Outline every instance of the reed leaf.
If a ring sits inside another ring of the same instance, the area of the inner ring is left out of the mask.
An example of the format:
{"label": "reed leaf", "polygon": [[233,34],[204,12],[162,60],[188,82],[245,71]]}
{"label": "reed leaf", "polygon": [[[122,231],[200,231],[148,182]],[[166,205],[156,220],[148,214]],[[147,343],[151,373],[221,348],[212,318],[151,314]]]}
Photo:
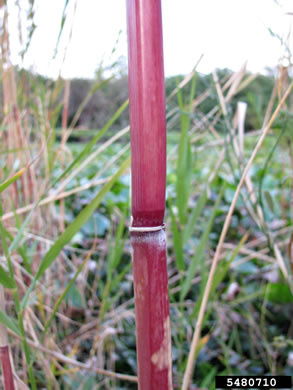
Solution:
{"label": "reed leaf", "polygon": [[26,172],[26,168],[22,168],[10,178],[6,180],[2,183],[0,183],[0,193],[1,193],[8,187],[24,174]]}
{"label": "reed leaf", "polygon": [[87,263],[91,255],[92,251],[86,256],[86,257],[77,270],[73,277],[68,284],[58,299],[51,314],[49,319],[47,322],[44,330],[42,335],[43,339],[48,330],[57,312],[57,311],[61,304],[64,300],[69,291],[74,284],[79,274],[80,274],[84,267]]}
{"label": "reed leaf", "polygon": [[22,308],[26,306],[30,294],[37,282],[40,278],[51,265],[64,247],[80,229],[82,226],[90,217],[99,205],[106,194],[112,187],[122,174],[129,165],[130,161],[130,158],[124,161],[124,162],[119,169],[113,176],[110,181],[105,184],[103,188],[99,191],[95,198],[83,209],[75,219],[67,228],[61,236],[57,239],[53,245],[45,255],[41,264],[38,271],[25,295],[21,304]]}
{"label": "reed leaf", "polygon": [[86,156],[88,156],[88,155],[93,147],[98,141],[106,132],[118,118],[121,114],[127,107],[129,103],[128,99],[115,113],[112,117],[100,131],[93,137],[91,141],[89,141],[83,149],[77,156],[74,160],[64,171],[54,182],[51,187],[53,187],[63,178],[70,172],[72,172],[73,167],[79,162]]}
{"label": "reed leaf", "polygon": [[188,219],[188,221],[184,230],[184,234],[183,239],[184,245],[188,242],[192,235],[194,231],[195,225],[196,227],[196,222],[206,203],[208,199],[207,192],[207,188],[204,188],[204,189],[199,198]]}
{"label": "reed leaf", "polygon": [[174,214],[171,203],[169,200],[169,208],[171,219],[171,229],[173,238],[173,242],[175,253],[176,265],[178,269],[178,270],[183,271],[184,269],[183,245],[182,234],[178,227],[176,217]]}
{"label": "reed leaf", "polygon": [[16,287],[14,280],[11,278],[10,277],[6,271],[4,270],[2,266],[0,266],[0,283],[6,288],[11,289]]}
{"label": "reed leaf", "polygon": [[189,138],[188,133],[188,126],[189,120],[186,114],[182,114],[182,127],[179,144],[177,166],[176,194],[176,198],[178,211],[178,215],[181,226],[186,222],[186,216],[188,205],[188,201],[190,193],[191,178],[192,170],[192,160],[191,147]]}
{"label": "reed leaf", "polygon": [[21,336],[21,333],[18,326],[16,321],[12,318],[7,315],[7,314],[0,310],[0,322],[4,325],[9,329],[15,333],[19,336]]}
{"label": "reed leaf", "polygon": [[220,191],[219,195],[215,204],[208,222],[206,226],[199,242],[195,249],[195,254],[191,260],[190,264],[187,271],[187,276],[183,284],[180,296],[181,302],[185,298],[192,284],[192,280],[197,272],[198,266],[202,263],[204,259],[205,251],[213,225],[222,197],[224,193],[225,186],[223,185]]}

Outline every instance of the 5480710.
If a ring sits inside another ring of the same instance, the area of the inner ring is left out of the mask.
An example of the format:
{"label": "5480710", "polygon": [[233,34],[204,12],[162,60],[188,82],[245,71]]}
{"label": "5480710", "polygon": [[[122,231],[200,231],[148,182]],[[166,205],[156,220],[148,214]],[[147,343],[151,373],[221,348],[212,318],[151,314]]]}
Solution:
{"label": "5480710", "polygon": [[216,388],[219,389],[237,388],[242,389],[292,389],[292,378],[289,376],[216,376]]}

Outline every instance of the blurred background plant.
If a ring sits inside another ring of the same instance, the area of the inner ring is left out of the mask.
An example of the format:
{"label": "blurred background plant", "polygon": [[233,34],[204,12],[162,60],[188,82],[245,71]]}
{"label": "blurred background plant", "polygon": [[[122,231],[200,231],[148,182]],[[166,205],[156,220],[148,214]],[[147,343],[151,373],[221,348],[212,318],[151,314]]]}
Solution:
{"label": "blurred background plant", "polygon": [[[0,93],[1,133],[0,184],[1,284],[0,339],[3,346],[9,346],[15,385],[19,388],[74,389],[136,389],[135,321],[129,234],[129,146],[127,73],[123,58],[108,67],[100,66],[94,79],[51,79],[11,63],[7,2],[0,3],[1,27],[1,76]],[[276,108],[292,82],[292,60],[288,46],[278,68],[261,75],[249,73],[244,65],[238,72],[220,68],[210,74],[201,74],[194,69],[188,76],[180,75],[166,78],[168,145],[167,200],[168,265],[172,328],[174,384],[181,387],[194,328],[203,299],[209,272],[223,225],[241,176],[257,141],[277,109],[277,115],[250,169],[237,201],[210,290],[210,296],[202,324],[202,332],[194,358],[198,363],[192,380],[198,387],[214,389],[214,375],[241,375],[292,374],[292,341],[293,197],[292,92],[281,107]],[[30,1],[25,14],[28,32],[23,52],[24,57],[34,33],[34,1]],[[64,7],[57,45],[67,23],[67,0]]]}

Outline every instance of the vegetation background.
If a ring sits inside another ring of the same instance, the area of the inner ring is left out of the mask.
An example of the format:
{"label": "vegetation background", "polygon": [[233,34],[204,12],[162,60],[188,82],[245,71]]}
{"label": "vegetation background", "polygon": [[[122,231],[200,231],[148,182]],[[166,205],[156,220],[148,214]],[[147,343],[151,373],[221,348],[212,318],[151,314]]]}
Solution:
{"label": "vegetation background", "polygon": [[[2,0],[0,4],[1,18],[1,80],[0,103],[1,125],[0,189],[1,197],[0,338],[1,346],[9,346],[15,384],[20,389],[136,389],[135,322],[130,243],[128,229],[130,217],[129,186],[130,182],[127,72],[123,58],[106,69],[102,67],[97,70],[95,79],[53,80],[12,65],[10,58],[7,4]],[[202,332],[193,357],[197,361],[192,388],[215,389],[215,375],[292,375],[293,359],[293,279],[293,135],[292,56],[288,45],[285,65],[267,71],[266,75],[250,74],[244,66],[236,72],[221,68],[208,75],[199,74],[195,69],[187,76],[180,75],[166,78],[168,149],[166,222],[168,239],[168,265],[172,331],[174,388],[181,386],[195,326],[206,289],[208,278],[225,221],[229,223],[210,288],[209,299],[201,325]],[[236,205],[231,219],[226,219],[231,206]],[[263,144],[255,149],[258,141],[263,135]],[[34,20],[32,12],[27,14],[28,20]],[[61,35],[66,17],[60,27]],[[256,152],[253,162],[249,157]]]}

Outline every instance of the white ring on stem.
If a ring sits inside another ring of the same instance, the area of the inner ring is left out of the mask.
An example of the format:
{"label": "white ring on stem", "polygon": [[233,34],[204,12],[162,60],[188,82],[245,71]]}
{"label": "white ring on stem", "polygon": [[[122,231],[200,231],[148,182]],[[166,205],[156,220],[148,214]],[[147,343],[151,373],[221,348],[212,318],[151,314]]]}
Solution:
{"label": "white ring on stem", "polygon": [[149,227],[137,227],[129,226],[129,231],[132,232],[152,232],[159,231],[165,229],[166,224],[164,222],[163,224],[159,226]]}

